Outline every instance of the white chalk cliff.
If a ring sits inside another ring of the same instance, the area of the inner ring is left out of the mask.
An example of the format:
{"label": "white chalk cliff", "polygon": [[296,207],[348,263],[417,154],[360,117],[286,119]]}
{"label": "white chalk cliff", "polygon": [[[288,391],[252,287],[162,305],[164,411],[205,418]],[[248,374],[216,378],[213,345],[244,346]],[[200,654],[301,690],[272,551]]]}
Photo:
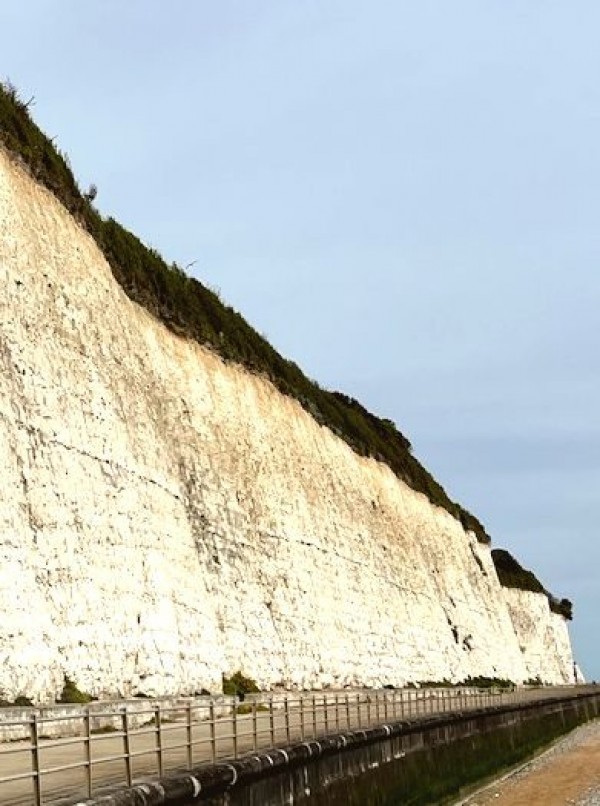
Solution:
{"label": "white chalk cliff", "polygon": [[65,672],[93,694],[161,694],[220,688],[221,675],[240,669],[264,686],[378,685],[485,675],[521,681],[538,675],[549,682],[571,682],[573,665],[566,624],[532,595],[508,594],[500,585],[489,551],[453,517],[401,482],[386,465],[361,457],[267,381],[174,334],[124,295],[96,244],[56,199],[0,150],[0,468],[3,477],[0,504],[0,693],[50,699],[60,692]]}

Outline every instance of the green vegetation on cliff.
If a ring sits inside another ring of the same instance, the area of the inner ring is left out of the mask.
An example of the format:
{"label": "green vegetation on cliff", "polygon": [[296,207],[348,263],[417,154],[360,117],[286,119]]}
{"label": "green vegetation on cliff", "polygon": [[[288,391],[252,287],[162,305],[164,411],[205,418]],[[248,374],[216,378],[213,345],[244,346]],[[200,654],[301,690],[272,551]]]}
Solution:
{"label": "green vegetation on cliff", "polygon": [[572,620],[572,604],[570,600],[564,598],[559,600],[550,593],[546,589],[532,571],[523,568],[520,564],[508,551],[501,549],[492,549],[492,557],[500,582],[504,587],[513,588],[545,594],[548,598],[550,610],[561,615],[568,620]]}
{"label": "green vegetation on cliff", "polygon": [[174,264],[168,265],[160,255],[111,218],[104,219],[93,206],[95,187],[85,194],[80,190],[66,158],[32,120],[29,113],[29,103],[23,102],[10,84],[0,85],[0,139],[9,152],[20,160],[37,180],[48,188],[92,235],[109,263],[115,278],[130,298],[143,306],[174,332],[210,346],[225,360],[239,363],[253,372],[263,374],[283,393],[296,399],[315,420],[342,438],[360,455],[370,456],[387,464],[399,478],[459,519],[465,529],[472,530],[481,542],[488,543],[489,538],[478,519],[450,499],[443,488],[412,454],[409,441],[390,420],[379,418],[369,412],[357,401],[341,393],[328,391],[306,377],[295,363],[284,358],[232,308],[224,304],[216,294]]}

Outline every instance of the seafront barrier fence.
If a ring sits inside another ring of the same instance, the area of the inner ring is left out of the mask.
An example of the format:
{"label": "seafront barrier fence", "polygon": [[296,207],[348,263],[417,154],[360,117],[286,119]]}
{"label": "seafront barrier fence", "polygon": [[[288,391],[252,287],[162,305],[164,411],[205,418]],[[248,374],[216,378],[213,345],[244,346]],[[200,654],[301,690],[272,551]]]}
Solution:
{"label": "seafront barrier fence", "polygon": [[134,781],[241,757],[257,750],[316,739],[327,735],[458,711],[463,712],[498,705],[510,705],[548,698],[569,690],[552,688],[503,690],[468,688],[409,688],[401,689],[331,691],[250,695],[243,702],[233,697],[205,697],[163,701],[141,700],[113,703],[22,709],[3,709],[0,713],[0,804],[45,806],[57,802],[69,803],[107,791],[110,787],[132,785]]}

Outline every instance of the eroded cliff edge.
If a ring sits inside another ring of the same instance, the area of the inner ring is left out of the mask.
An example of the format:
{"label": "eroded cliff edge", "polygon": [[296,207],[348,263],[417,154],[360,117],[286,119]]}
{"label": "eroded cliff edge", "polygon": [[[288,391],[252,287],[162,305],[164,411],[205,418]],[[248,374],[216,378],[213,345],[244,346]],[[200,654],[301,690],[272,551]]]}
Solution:
{"label": "eroded cliff edge", "polygon": [[[539,657],[539,677],[550,682],[570,682],[573,668],[568,636],[542,652],[526,650],[514,627],[514,608],[529,608],[527,601],[508,605],[487,548],[449,514],[399,480],[386,465],[359,456],[269,382],[172,333],[124,295],[99,249],[56,199],[5,153],[0,151],[0,341],[0,454],[3,476],[0,522],[3,566],[0,581],[0,687],[9,697],[23,692],[44,700],[60,692],[65,672],[91,693],[165,693],[219,688],[222,673],[241,669],[264,685],[390,684],[484,675],[521,681],[532,677]],[[549,612],[548,629],[559,618]]]}

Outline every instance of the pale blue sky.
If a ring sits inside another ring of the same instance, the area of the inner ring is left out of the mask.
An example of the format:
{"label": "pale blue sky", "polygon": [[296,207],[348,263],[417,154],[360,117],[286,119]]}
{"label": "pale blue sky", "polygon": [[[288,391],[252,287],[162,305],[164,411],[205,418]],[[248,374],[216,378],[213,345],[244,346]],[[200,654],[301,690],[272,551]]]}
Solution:
{"label": "pale blue sky", "polygon": [[600,547],[594,531],[600,519],[600,390],[598,344],[600,237],[600,3],[543,0],[402,1],[364,0],[164,0],[33,0],[7,3],[0,4],[1,72],[36,101],[35,118],[69,155],[81,184],[97,183],[99,209],[118,218],[172,260],[189,264],[276,345],[322,384],[355,395],[376,412],[394,419],[414,444],[416,453],[456,499],[480,516],[498,545],[509,548],[555,592],[575,600],[575,653],[588,675],[600,678]]}

